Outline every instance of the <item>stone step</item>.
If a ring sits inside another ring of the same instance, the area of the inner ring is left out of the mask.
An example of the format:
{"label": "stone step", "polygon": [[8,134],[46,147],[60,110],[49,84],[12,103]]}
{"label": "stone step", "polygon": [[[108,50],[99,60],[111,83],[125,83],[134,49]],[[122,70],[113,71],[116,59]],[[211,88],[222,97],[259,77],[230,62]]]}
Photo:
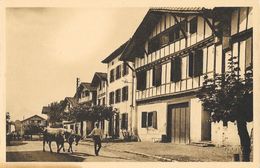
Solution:
{"label": "stone step", "polygon": [[191,142],[190,145],[204,147],[215,147],[214,143],[213,145],[211,141],[200,141],[198,142]]}

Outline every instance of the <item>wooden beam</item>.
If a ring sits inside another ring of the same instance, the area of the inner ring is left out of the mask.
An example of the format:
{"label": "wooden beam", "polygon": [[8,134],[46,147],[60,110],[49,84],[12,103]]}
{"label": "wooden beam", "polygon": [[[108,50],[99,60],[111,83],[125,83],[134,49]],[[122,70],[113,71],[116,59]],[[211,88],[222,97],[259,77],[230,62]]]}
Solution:
{"label": "wooden beam", "polygon": [[[183,34],[185,38],[186,39],[187,39],[187,35],[185,31],[183,30],[181,26],[180,25],[180,29]],[[175,15],[171,14],[174,18],[176,20],[174,21],[178,23],[176,24],[180,24],[180,23]]]}
{"label": "wooden beam", "polygon": [[206,19],[206,17],[202,15],[202,16],[208,25],[216,36],[219,37],[218,31],[217,33],[214,27],[210,22],[208,19],[207,17]]}
{"label": "wooden beam", "polygon": [[124,61],[125,64],[134,72],[135,72],[135,69],[128,64],[128,62]]}

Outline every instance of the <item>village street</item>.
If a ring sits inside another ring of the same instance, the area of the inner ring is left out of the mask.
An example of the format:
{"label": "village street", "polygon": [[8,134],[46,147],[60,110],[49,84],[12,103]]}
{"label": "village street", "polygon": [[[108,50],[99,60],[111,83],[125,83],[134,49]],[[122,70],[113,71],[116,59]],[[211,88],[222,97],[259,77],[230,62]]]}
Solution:
{"label": "village street", "polygon": [[[225,148],[221,147],[205,147],[189,145],[180,145],[169,143],[138,142],[103,143],[103,147],[100,152],[100,156],[95,156],[94,154],[92,142],[88,141],[80,142],[78,146],[73,145],[74,153],[72,154],[67,152],[62,152],[59,154],[55,153],[50,153],[47,144],[46,147],[46,152],[42,152],[42,141],[25,141],[23,142],[16,142],[11,146],[7,146],[7,151],[6,155],[7,161],[21,161],[28,162],[26,161],[57,162],[130,162],[137,161],[141,162],[176,161],[183,162],[192,161],[190,162],[199,161],[205,162],[218,161],[224,161],[228,162],[232,161],[233,153]],[[52,147],[53,151],[56,151],[56,144],[52,142]],[[68,149],[67,143],[64,148]]]}

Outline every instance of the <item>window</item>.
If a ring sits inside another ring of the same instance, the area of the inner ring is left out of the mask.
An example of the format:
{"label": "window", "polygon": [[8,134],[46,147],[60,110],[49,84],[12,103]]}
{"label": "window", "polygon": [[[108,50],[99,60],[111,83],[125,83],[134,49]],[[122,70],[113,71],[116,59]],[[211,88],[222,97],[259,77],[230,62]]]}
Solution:
{"label": "window", "polygon": [[102,100],[102,105],[105,105],[105,96]]}
{"label": "window", "polygon": [[200,50],[196,50],[195,52],[191,52],[189,55],[189,76],[192,77],[196,77],[202,75],[203,69],[203,52],[200,48]]}
{"label": "window", "polygon": [[100,103],[102,102],[100,101],[102,100],[98,99],[98,105],[102,105]]}
{"label": "window", "polygon": [[159,39],[160,38],[156,37],[152,39],[151,39],[148,44],[148,53],[151,53],[159,49]]}
{"label": "window", "polygon": [[116,79],[119,79],[121,76],[121,65],[118,65],[116,68]]}
{"label": "window", "polygon": [[166,46],[169,42],[169,32],[165,33],[160,36],[160,48]]}
{"label": "window", "polygon": [[123,113],[121,116],[121,129],[126,129],[127,131],[128,127],[128,113]]}
{"label": "window", "polygon": [[115,103],[119,103],[121,100],[121,89],[117,89],[116,92],[116,98]]}
{"label": "window", "polygon": [[180,81],[181,79],[181,58],[179,57],[175,57],[171,62],[171,81],[176,82]]}
{"label": "window", "polygon": [[89,94],[90,94],[88,90],[86,90],[85,93],[85,97],[89,96]]}
{"label": "window", "polygon": [[99,86],[99,90],[103,89],[102,88],[102,81],[100,81]]}
{"label": "window", "polygon": [[122,101],[127,101],[128,99],[128,86],[126,86],[122,88]]}
{"label": "window", "polygon": [[129,68],[126,63],[123,63],[123,67],[122,74],[124,76],[128,74],[129,72]]}
{"label": "window", "polygon": [[114,81],[114,69],[113,69],[111,70],[110,71],[110,83]]}
{"label": "window", "polygon": [[161,85],[162,70],[162,65],[156,65],[153,69],[153,86],[157,86],[156,87]]}
{"label": "window", "polygon": [[145,90],[146,88],[146,71],[140,71],[136,73],[137,83],[137,90]]}
{"label": "window", "polygon": [[114,92],[110,92],[109,95],[109,104],[111,104],[109,105],[114,104]]}
{"label": "window", "polygon": [[151,127],[155,129],[157,129],[157,112],[155,111],[151,112],[142,112],[142,120],[141,127],[144,128]]}
{"label": "window", "polygon": [[197,17],[196,17],[191,20],[190,21],[190,34],[196,33],[197,31]]}
{"label": "window", "polygon": [[70,125],[70,129],[73,130],[74,130],[74,125]]}

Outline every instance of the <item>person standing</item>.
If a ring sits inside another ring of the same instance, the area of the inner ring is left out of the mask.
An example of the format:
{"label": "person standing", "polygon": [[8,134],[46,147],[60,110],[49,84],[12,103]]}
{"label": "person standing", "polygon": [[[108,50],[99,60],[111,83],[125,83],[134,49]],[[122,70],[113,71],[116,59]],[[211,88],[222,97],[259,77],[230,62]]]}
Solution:
{"label": "person standing", "polygon": [[95,155],[98,156],[98,154],[101,148],[101,138],[102,140],[103,133],[102,129],[99,128],[99,123],[95,123],[95,127],[91,132],[89,135],[90,136],[92,136],[94,144],[94,147]]}

